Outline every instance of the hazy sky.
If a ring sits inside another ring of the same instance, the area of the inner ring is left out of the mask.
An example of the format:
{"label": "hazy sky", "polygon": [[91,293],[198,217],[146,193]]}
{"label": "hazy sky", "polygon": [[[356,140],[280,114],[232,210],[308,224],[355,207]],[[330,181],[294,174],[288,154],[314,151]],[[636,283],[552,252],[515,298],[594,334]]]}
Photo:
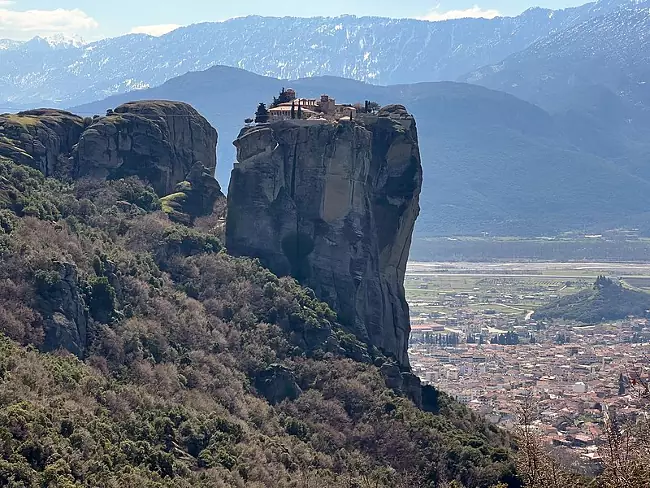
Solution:
{"label": "hazy sky", "polygon": [[36,35],[50,35],[56,33],[81,36],[89,40],[132,32],[145,32],[158,35],[170,30],[176,26],[208,21],[219,21],[238,16],[252,15],[335,16],[345,14],[419,18],[434,20],[463,17],[493,17],[497,15],[515,15],[532,6],[555,8],[579,5],[589,0],[319,0],[135,0],[0,0],[0,38],[28,39]]}

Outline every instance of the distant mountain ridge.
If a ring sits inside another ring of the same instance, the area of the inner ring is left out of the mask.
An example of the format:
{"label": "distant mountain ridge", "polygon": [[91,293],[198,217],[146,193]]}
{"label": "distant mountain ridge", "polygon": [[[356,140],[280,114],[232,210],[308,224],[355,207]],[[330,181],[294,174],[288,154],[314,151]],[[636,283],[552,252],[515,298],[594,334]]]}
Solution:
{"label": "distant mountain ridge", "polygon": [[596,153],[641,178],[650,181],[650,141],[647,136],[650,131],[650,1],[634,1],[620,8],[590,19],[538,41],[523,51],[514,54],[497,64],[484,67],[465,76],[461,80],[509,93],[542,107],[556,118],[566,136],[581,150],[587,153]]}
{"label": "distant mountain ridge", "polygon": [[197,24],[182,28],[160,37],[133,34],[80,46],[73,43],[62,49],[47,49],[44,43],[38,43],[43,49],[31,49],[29,57],[24,55],[32,42],[6,46],[0,53],[0,100],[14,104],[38,104],[61,105],[87,102],[114,94],[158,85],[174,77],[220,64],[241,68],[260,74],[286,79],[325,75],[334,75],[380,84],[410,83],[422,81],[452,80],[482,66],[495,63],[525,48],[541,38],[626,4],[628,0],[604,0],[579,7],[555,11],[538,8],[530,9],[516,17],[500,17],[493,19],[461,19],[438,22],[370,17],[360,18],[349,16],[334,18],[273,18],[253,17],[239,18],[220,23]]}
{"label": "distant mountain ridge", "polygon": [[[650,234],[650,216],[647,203],[650,187],[647,164],[631,150],[627,141],[617,132],[600,131],[597,120],[581,109],[574,116],[585,119],[581,131],[569,130],[571,121],[508,94],[475,85],[448,82],[422,83],[410,85],[380,86],[334,77],[315,77],[288,82],[228,67],[214,67],[203,72],[195,72],[173,79],[158,87],[114,96],[98,102],[76,107],[72,111],[86,115],[98,114],[133,99],[168,99],[185,101],[196,107],[220,131],[217,176],[222,186],[226,188],[235,155],[232,141],[236,138],[245,119],[253,114],[258,102],[271,100],[283,86],[294,88],[301,97],[316,97],[326,93],[345,104],[373,100],[383,104],[403,103],[417,119],[424,172],[424,183],[421,198],[422,211],[415,231],[420,235],[475,235],[485,231],[492,235],[551,235],[576,229],[598,231],[620,225],[640,227],[645,234]],[[617,147],[625,163],[611,161],[608,151]]]}
{"label": "distant mountain ridge", "polygon": [[513,54],[499,63],[483,67],[460,78],[461,81],[479,84],[494,89],[504,91],[552,110],[561,109],[572,103],[571,99],[580,91],[598,86],[603,88],[635,105],[642,105],[650,109],[650,2],[637,0],[622,7],[591,18],[537,41],[524,50]]}
{"label": "distant mountain ridge", "polygon": [[20,41],[9,39],[0,39],[0,50],[17,51],[29,51],[35,46],[40,46],[44,49],[57,50],[63,49],[80,48],[88,43],[82,37],[75,35],[67,35],[60,33],[44,37],[40,36],[36,36],[27,41]]}

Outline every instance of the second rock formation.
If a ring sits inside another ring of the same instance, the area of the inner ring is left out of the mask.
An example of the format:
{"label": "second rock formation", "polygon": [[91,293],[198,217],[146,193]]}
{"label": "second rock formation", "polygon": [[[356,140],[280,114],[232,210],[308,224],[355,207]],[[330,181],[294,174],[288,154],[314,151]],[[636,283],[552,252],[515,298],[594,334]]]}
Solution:
{"label": "second rock formation", "polygon": [[136,176],[151,184],[160,197],[174,192],[177,184],[184,181],[200,162],[212,179],[216,168],[217,131],[190,105],[180,102],[150,100],[123,104],[103,117],[83,118],[62,110],[44,109],[0,115],[0,155],[40,170],[47,176],[68,179],[87,177],[109,179]]}

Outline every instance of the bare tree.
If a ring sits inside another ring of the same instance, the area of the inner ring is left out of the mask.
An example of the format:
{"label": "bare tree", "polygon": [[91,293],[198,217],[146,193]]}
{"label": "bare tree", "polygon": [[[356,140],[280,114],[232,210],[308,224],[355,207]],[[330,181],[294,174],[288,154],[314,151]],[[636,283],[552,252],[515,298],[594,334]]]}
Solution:
{"label": "bare tree", "polygon": [[627,419],[613,408],[604,404],[603,434],[596,440],[602,462],[598,476],[587,479],[570,470],[566,464],[559,461],[552,451],[543,446],[535,425],[537,416],[532,395],[527,398],[520,410],[520,424],[516,432],[519,446],[517,463],[519,475],[527,488],[572,488],[576,487],[613,488],[650,488],[650,424],[648,413],[650,406],[650,396],[649,392],[650,378],[647,367],[634,367],[627,371],[625,383],[638,393],[645,411],[641,418]]}
{"label": "bare tree", "polygon": [[604,470],[601,476],[602,485],[607,488],[646,488],[650,486],[650,466],[648,462],[650,458],[650,427],[647,416],[634,422],[627,421],[623,422],[614,410],[606,407],[604,411],[605,415],[604,422],[604,433],[600,450],[604,466]]}
{"label": "bare tree", "polygon": [[565,488],[582,486],[578,475],[568,472],[543,444],[537,431],[535,423],[537,416],[533,395],[529,395],[524,402],[519,411],[519,425],[515,433],[518,440],[518,447],[517,466],[519,475],[527,488]]}

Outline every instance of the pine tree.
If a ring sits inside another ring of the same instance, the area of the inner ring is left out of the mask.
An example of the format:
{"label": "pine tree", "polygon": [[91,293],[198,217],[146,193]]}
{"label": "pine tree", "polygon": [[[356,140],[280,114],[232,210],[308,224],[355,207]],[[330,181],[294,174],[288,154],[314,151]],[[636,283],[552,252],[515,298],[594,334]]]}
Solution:
{"label": "pine tree", "polygon": [[379,103],[371,101],[369,101],[368,104],[368,113],[374,113],[379,111],[381,107]]}
{"label": "pine tree", "polygon": [[269,121],[270,115],[268,110],[266,107],[265,103],[261,102],[258,106],[255,116],[255,122],[258,123],[266,123]]}
{"label": "pine tree", "polygon": [[292,102],[291,111],[291,119],[295,119],[296,117],[296,111],[295,102]]}
{"label": "pine tree", "polygon": [[283,103],[287,103],[293,101],[294,97],[283,87],[279,94],[279,97],[274,97],[273,102],[270,108],[274,108]]}

